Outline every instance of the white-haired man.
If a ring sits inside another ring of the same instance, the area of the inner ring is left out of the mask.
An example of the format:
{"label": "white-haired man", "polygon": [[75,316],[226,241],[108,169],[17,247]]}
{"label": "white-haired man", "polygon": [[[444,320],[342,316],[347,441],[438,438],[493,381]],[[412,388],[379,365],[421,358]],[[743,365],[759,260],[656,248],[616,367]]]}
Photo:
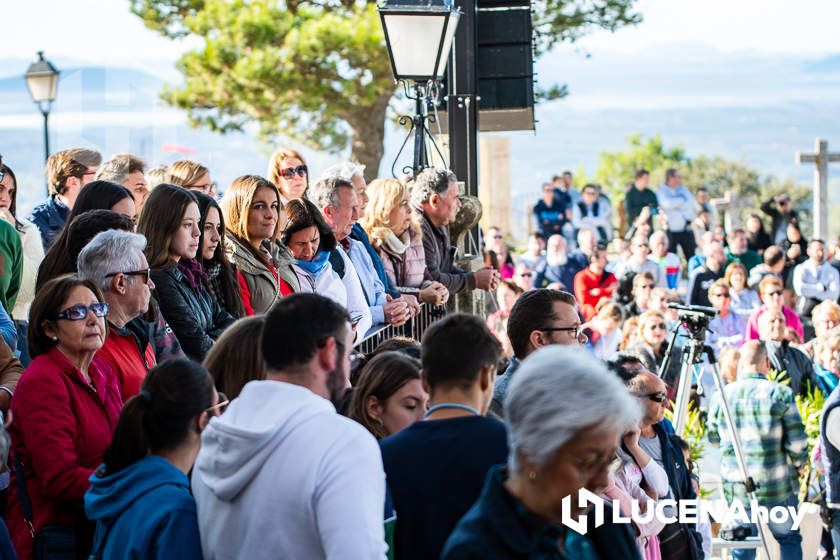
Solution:
{"label": "white-haired man", "polygon": [[140,316],[148,310],[151,291],[154,287],[145,253],[146,239],[140,234],[118,230],[109,230],[97,234],[79,254],[77,262],[79,276],[93,281],[102,289],[105,301],[109,306],[108,322],[109,330],[107,339],[96,355],[109,363],[120,379],[122,395],[124,401],[138,393],[148,370],[156,365],[156,358],[151,339],[151,326]]}
{"label": "white-haired man", "polygon": [[[354,162],[347,161],[327,168],[323,173],[321,179],[340,179],[351,182],[359,199],[359,215],[363,216],[369,199],[366,192],[367,186],[364,176],[365,166]],[[394,298],[399,298],[401,294],[387,276],[380,255],[372,245],[366,232],[357,221],[351,230],[350,238],[359,242],[363,245],[370,258],[377,276],[384,286],[387,293]],[[359,259],[354,259],[351,253],[351,260],[356,264]]]}

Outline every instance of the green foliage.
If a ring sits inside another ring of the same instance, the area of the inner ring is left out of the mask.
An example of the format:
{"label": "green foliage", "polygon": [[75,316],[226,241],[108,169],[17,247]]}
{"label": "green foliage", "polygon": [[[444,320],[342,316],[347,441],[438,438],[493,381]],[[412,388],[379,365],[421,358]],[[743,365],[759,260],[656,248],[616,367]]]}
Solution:
{"label": "green foliage", "polygon": [[786,370],[778,371],[771,367],[767,374],[767,379],[774,382],[784,385],[789,386],[791,381]]}
{"label": "green foliage", "polygon": [[[185,54],[176,64],[184,79],[185,85],[165,88],[163,100],[187,111],[191,124],[222,132],[241,130],[250,123],[258,124],[262,139],[269,140],[281,136],[314,149],[336,153],[352,146],[353,157],[375,171],[383,152],[384,122],[395,88],[375,0],[159,0],[130,0],[130,10],[144,21],[146,26],[170,38],[198,37],[204,40],[203,47]],[[572,42],[596,28],[612,29],[640,22],[640,16],[632,11],[635,0],[539,0],[534,6],[535,33],[540,53],[560,42]],[[538,94],[545,100],[562,98],[567,92],[564,86],[554,86]]]}
{"label": "green foliage", "polygon": [[[805,396],[797,395],[796,400],[797,409],[803,422],[807,439],[809,457],[815,446],[819,443],[821,418],[826,396],[819,388],[809,388]],[[818,501],[821,496],[819,485],[819,476],[812,476],[812,465],[808,462],[800,473],[800,500]]]}

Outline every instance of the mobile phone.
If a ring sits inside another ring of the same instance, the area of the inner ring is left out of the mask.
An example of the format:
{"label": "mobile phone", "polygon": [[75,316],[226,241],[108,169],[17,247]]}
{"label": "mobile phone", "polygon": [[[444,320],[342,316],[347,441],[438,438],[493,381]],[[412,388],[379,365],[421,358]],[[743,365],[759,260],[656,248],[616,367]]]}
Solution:
{"label": "mobile phone", "polygon": [[363,317],[363,314],[359,314],[351,317],[351,325],[354,327],[360,322]]}

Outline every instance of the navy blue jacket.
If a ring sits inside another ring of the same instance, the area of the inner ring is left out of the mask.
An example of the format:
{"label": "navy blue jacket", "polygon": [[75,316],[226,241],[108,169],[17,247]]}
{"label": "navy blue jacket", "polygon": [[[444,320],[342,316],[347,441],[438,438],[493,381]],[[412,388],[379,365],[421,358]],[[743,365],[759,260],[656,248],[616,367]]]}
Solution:
{"label": "navy blue jacket", "polygon": [[385,271],[381,258],[379,254],[370,242],[368,234],[359,223],[355,223],[351,231],[350,237],[362,243],[370,256],[376,273],[379,278],[383,283],[386,293],[394,298],[399,298],[401,294],[390,280]]}
{"label": "navy blue jacket", "polygon": [[97,522],[93,551],[101,553],[96,557],[110,560],[135,558],[156,559],[202,560],[202,551],[198,527],[196,506],[191,493],[187,476],[164,458],[151,455],[114,474],[103,477],[91,475],[91,487],[85,495],[85,510],[88,518]]}
{"label": "navy blue jacket", "polygon": [[64,226],[71,210],[61,202],[57,200],[56,195],[51,195],[47,201],[35,207],[27,219],[37,226],[42,238],[42,242],[45,252],[49,249]]}

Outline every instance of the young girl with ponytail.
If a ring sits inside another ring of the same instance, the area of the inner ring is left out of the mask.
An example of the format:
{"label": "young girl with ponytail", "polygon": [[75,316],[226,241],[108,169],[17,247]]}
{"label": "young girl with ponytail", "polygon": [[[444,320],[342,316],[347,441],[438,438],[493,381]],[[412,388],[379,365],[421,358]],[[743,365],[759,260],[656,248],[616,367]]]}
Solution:
{"label": "young girl with ponytail", "polygon": [[174,558],[181,560],[202,559],[195,504],[191,494],[187,474],[191,470],[200,447],[200,434],[212,416],[218,416],[227,404],[214,389],[212,379],[204,368],[195,362],[181,359],[164,362],[149,371],[139,394],[129,400],[121,413],[113,440],[104,455],[104,463],[90,479],[91,486],[85,497],[85,510],[89,519],[97,522],[92,558],[124,559],[135,558],[155,559]]}

